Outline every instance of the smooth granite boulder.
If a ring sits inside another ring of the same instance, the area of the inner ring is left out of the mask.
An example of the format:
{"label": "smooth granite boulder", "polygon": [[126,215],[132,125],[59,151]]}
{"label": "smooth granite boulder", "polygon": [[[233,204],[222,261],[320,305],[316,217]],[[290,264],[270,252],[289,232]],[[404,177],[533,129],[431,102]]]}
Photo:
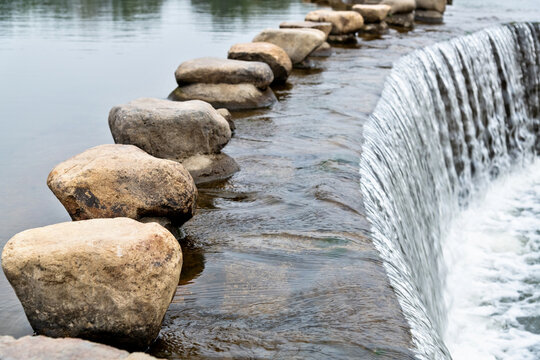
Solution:
{"label": "smooth granite boulder", "polygon": [[286,81],[292,70],[292,63],[286,52],[280,47],[274,44],[266,42],[253,42],[251,43],[244,43],[233,45],[228,52],[228,58],[238,60],[262,62],[267,64],[272,70],[274,77],[273,83],[283,83]]}
{"label": "smooth granite boulder", "polygon": [[128,349],[146,349],[158,336],[163,318],[178,285],[182,264],[182,253],[179,243],[169,231],[156,223],[144,224],[129,218],[97,219],[62,223],[24,231],[11,238],[5,246],[2,255],[2,266],[5,274],[22,304],[27,317],[36,333],[52,337],[76,337],[111,344]]}
{"label": "smooth granite boulder", "polygon": [[385,20],[391,9],[392,8],[388,5],[381,4],[377,5],[363,5],[359,4],[353,6],[352,10],[357,12],[361,14],[364,19],[364,23],[375,23],[380,22]]}
{"label": "smooth granite boulder", "polygon": [[282,48],[288,55],[294,65],[300,63],[326,40],[326,34],[320,30],[304,28],[299,28],[297,29],[267,29],[258,34],[253,40],[253,42],[268,42],[276,45]]}
{"label": "smooth granite boulder", "polygon": [[130,144],[138,147],[155,157],[179,161],[193,155],[218,153],[231,140],[231,132],[228,122],[209,104],[199,100],[180,102],[151,98],[142,98],[112,108],[109,114],[109,125],[115,142],[119,144]]}
{"label": "smooth granite boulder", "polygon": [[275,95],[271,89],[262,90],[251,84],[204,84],[192,84],[178,87],[170,94],[168,98],[174,101],[201,100],[209,103],[215,108],[225,108],[229,110],[245,110],[270,107],[277,101]]}
{"label": "smooth granite boulder", "polygon": [[333,25],[329,22],[323,22],[303,21],[288,21],[280,23],[279,28],[301,28],[316,29],[324,32],[328,36],[332,29]]}
{"label": "smooth granite boulder", "polygon": [[443,21],[443,14],[435,10],[416,10],[415,13],[415,21],[421,22],[429,24],[441,24]]}
{"label": "smooth granite boulder", "polygon": [[152,360],[157,358],[140,352],[136,353],[131,353],[108,346],[80,339],[72,338],[51,338],[44,336],[26,336],[16,339],[10,336],[0,336],[0,359],[7,360],[80,360]]}
{"label": "smooth granite boulder", "polygon": [[177,69],[175,73],[175,77],[177,82],[180,86],[188,84],[200,83],[219,84],[242,84],[244,83],[251,84],[259,88],[264,89],[273,82],[274,79],[272,71],[268,65],[264,63],[251,61],[245,61],[207,57],[187,61],[181,64]]}
{"label": "smooth granite boulder", "polygon": [[229,177],[240,169],[236,161],[229,156],[222,153],[223,154],[203,155],[197,155],[189,158],[182,162],[183,166],[188,170],[193,177],[196,184],[200,184],[218,180],[222,180]]}
{"label": "smooth granite boulder", "polygon": [[48,176],[47,184],[69,213],[73,220],[104,218],[126,217],[137,219],[144,217],[166,217],[181,225],[193,216],[196,208],[197,189],[189,172],[178,162],[157,158],[132,145],[101,145],[85,151],[57,165]]}
{"label": "smooth granite boulder", "polygon": [[333,24],[330,35],[341,35],[354,33],[361,29],[364,23],[362,15],[355,11],[338,11],[326,10],[318,10],[308,13],[305,18],[306,21],[321,22],[329,22]]}
{"label": "smooth granite boulder", "polygon": [[440,13],[444,13],[446,8],[447,0],[416,0],[416,7],[417,9],[428,10],[434,10]]}

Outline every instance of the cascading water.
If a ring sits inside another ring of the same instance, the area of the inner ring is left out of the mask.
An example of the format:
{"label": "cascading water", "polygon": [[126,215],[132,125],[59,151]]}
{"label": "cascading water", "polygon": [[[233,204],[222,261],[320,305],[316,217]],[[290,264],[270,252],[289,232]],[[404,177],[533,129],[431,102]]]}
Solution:
{"label": "cascading water", "polygon": [[445,343],[445,334],[449,320],[444,292],[447,275],[443,250],[454,219],[460,212],[485,186],[489,181],[518,167],[533,161],[540,146],[540,26],[536,24],[516,24],[486,30],[417,51],[403,58],[397,63],[388,79],[380,101],[365,127],[365,142],[361,165],[361,186],[368,218],[372,226],[372,237],[385,262],[387,272],[411,327],[416,354],[421,359],[448,359],[452,356]]}

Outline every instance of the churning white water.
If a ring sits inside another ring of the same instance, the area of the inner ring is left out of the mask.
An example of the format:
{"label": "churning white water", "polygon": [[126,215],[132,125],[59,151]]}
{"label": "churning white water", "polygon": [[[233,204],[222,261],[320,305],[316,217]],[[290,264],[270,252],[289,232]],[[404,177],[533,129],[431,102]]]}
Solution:
{"label": "churning white water", "polygon": [[[371,236],[385,263],[386,270],[411,328],[414,350],[418,358],[429,360],[458,358],[465,359],[540,359],[538,335],[540,315],[538,241],[539,232],[538,193],[538,163],[523,173],[518,170],[533,160],[540,150],[540,26],[536,24],[515,24],[489,29],[413,52],[395,64],[376,109],[365,126],[363,151],[360,168],[361,186],[367,217],[371,224]],[[482,203],[471,207],[492,181],[497,181]],[[510,175],[504,186],[498,182]]]}
{"label": "churning white water", "polygon": [[445,262],[449,270],[445,296],[447,304],[448,325],[444,339],[454,360],[540,359],[540,160],[526,168],[496,181],[490,186],[483,199],[476,199],[467,210],[463,211],[454,222],[444,247]]}

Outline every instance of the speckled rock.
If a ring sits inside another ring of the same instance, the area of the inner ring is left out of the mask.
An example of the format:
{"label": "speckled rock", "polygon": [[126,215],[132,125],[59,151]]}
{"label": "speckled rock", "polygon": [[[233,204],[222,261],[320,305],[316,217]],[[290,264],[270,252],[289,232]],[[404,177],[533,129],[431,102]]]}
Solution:
{"label": "speckled rock", "polygon": [[101,218],[128,217],[135,219],[143,217],[168,217],[180,225],[193,216],[196,206],[197,190],[192,178],[186,169],[178,162],[156,158],[133,145],[102,145],[90,149],[59,164],[49,174],[47,184],[63,205],[74,220]]}
{"label": "speckled rock", "polygon": [[150,98],[142,98],[112,108],[109,114],[109,124],[115,143],[135,145],[155,157],[173,160],[181,160],[197,154],[211,154],[218,153],[229,141],[231,137],[231,130],[226,120],[208,103],[201,101],[191,101],[179,102]]}
{"label": "speckled rock", "polygon": [[158,335],[164,315],[172,299],[179,281],[182,263],[182,252],[177,240],[168,230],[155,223],[144,224],[128,218],[111,219],[99,219],[62,223],[24,231],[11,238],[5,246],[2,255],[2,266],[5,274],[22,304],[28,319],[36,333],[52,337],[77,337],[110,344],[129,349],[146,349]]}
{"label": "speckled rock", "polygon": [[354,33],[361,29],[364,23],[362,15],[355,11],[334,11],[321,9],[323,10],[319,10],[313,11],[307,14],[305,19],[306,21],[323,22],[330,22],[333,26],[330,34],[335,35],[340,35]]}
{"label": "speckled rock", "polygon": [[303,21],[288,21],[280,23],[279,28],[301,28],[316,29],[324,32],[328,36],[332,29],[333,25],[329,22],[323,22]]}
{"label": "speckled rock", "polygon": [[272,90],[269,88],[262,90],[251,84],[243,83],[245,84],[192,84],[178,87],[170,94],[168,98],[175,101],[200,100],[207,102],[216,108],[225,108],[229,110],[244,110],[271,107],[277,100]]}
{"label": "speckled rock", "polygon": [[207,57],[187,61],[181,64],[177,69],[175,73],[176,80],[179,86],[189,84],[198,83],[221,84],[240,84],[244,83],[251,84],[259,88],[264,89],[273,82],[274,79],[272,71],[268,65],[264,63],[251,61],[245,61]]}
{"label": "speckled rock", "polygon": [[283,83],[286,81],[292,70],[292,63],[289,57],[285,51],[275,44],[264,42],[254,42],[250,43],[244,43],[233,45],[228,52],[228,58],[231,59],[249,61],[254,61],[266,63],[272,70],[274,77],[273,83]]}
{"label": "speckled rock", "polygon": [[316,29],[298,28],[300,29],[267,29],[258,34],[253,40],[253,42],[270,42],[282,48],[288,55],[294,65],[300,63],[326,40],[326,33]]}
{"label": "speckled rock", "polygon": [[361,14],[364,19],[364,23],[374,23],[384,21],[391,9],[389,5],[380,4],[376,5],[368,5],[370,4],[364,5],[358,4],[353,6],[352,10]]}
{"label": "speckled rock", "polygon": [[108,346],[80,339],[72,338],[51,338],[44,336],[27,336],[17,339],[10,336],[0,336],[0,359],[5,360],[78,360],[152,360],[157,358],[143,353],[131,353]]}

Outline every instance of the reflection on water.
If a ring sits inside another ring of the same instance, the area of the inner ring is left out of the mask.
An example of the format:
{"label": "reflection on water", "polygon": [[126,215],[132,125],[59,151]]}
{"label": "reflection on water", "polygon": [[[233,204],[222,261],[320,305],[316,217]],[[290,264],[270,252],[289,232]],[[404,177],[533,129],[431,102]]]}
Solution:
{"label": "reflection on water", "polygon": [[[237,133],[225,151],[239,162],[243,169],[227,182],[207,185],[200,189],[199,214],[184,227],[189,241],[184,247],[184,265],[182,278],[158,343],[152,353],[169,358],[249,357],[406,359],[412,356],[406,348],[410,337],[374,248],[364,235],[367,226],[358,187],[358,161],[361,150],[362,123],[377,101],[385,77],[394,60],[412,49],[491,24],[494,20],[477,20],[492,14],[488,11],[472,12],[464,5],[456,5],[447,15],[447,24],[440,27],[421,26],[405,35],[396,32],[353,48],[336,48],[333,58],[315,60],[318,71],[295,71],[288,84],[277,91],[280,101],[273,109],[236,114]],[[44,184],[48,173],[55,164],[92,146],[112,141],[106,121],[110,107],[142,96],[165,97],[175,85],[173,72],[182,61],[203,56],[225,57],[231,44],[249,41],[263,28],[276,27],[281,21],[300,20],[316,6],[296,0],[266,1],[233,0],[91,1],[0,1],[0,124],[0,163],[3,175],[0,179],[0,244],[25,229],[69,220],[68,215]],[[31,332],[20,305],[2,273],[0,277],[0,334],[24,335]]]}

